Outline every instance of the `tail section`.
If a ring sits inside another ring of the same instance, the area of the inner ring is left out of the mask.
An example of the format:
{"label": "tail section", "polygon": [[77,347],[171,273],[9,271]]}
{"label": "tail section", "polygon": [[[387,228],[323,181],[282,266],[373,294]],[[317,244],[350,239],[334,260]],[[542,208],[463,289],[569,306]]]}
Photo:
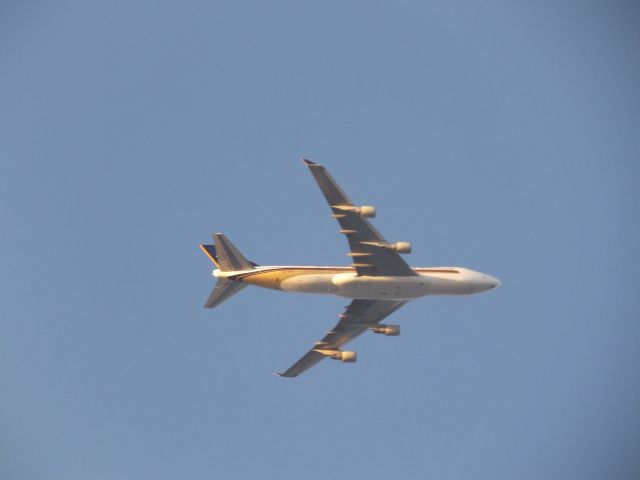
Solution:
{"label": "tail section", "polygon": [[215,245],[215,250],[217,254],[217,259],[220,271],[230,271],[251,270],[255,265],[255,264],[247,260],[227,238],[224,234],[215,233],[213,237]]}
{"label": "tail section", "polygon": [[206,302],[203,308],[213,308],[219,305],[239,291],[248,285],[247,284],[236,281],[219,278],[216,284]]}
{"label": "tail section", "polygon": [[[199,245],[202,250],[220,271],[227,272],[250,270],[258,265],[246,259],[230,241],[222,234],[213,234],[214,245]],[[205,304],[205,308],[213,308],[219,305],[226,300],[245,287],[246,284],[236,281],[223,278],[218,278],[217,282]]]}
{"label": "tail section", "polygon": [[201,250],[206,254],[209,259],[210,259],[217,269],[220,269],[220,267],[217,255],[216,247],[213,245],[200,245]]}
{"label": "tail section", "polygon": [[214,264],[218,269],[224,272],[231,271],[235,271],[250,270],[259,265],[246,259],[228,239],[222,234],[213,234],[213,237],[215,245],[200,245],[200,247],[207,256]]}

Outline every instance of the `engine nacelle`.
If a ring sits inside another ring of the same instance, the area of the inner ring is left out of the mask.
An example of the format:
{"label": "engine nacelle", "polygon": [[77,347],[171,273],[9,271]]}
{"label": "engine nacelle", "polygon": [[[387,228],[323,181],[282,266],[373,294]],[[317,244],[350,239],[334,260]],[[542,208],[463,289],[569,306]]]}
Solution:
{"label": "engine nacelle", "polygon": [[387,245],[389,246],[386,247],[391,250],[395,251],[399,253],[406,254],[411,253],[412,249],[412,246],[410,242],[398,242]]}
{"label": "engine nacelle", "polygon": [[353,211],[363,217],[372,218],[376,217],[376,207],[372,206],[359,206],[353,208]]}
{"label": "engine nacelle", "polygon": [[356,362],[357,358],[357,354],[356,352],[348,351],[341,351],[339,352],[338,352],[335,358],[343,362],[347,362],[351,363]]}
{"label": "engine nacelle", "polygon": [[371,328],[372,331],[379,334],[383,334],[387,336],[400,336],[400,325],[379,325]]}

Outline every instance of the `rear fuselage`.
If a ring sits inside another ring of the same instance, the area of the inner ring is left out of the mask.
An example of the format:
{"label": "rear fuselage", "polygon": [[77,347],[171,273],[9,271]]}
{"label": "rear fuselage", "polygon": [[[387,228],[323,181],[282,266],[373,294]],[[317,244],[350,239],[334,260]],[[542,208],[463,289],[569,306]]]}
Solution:
{"label": "rear fuselage", "polygon": [[251,270],[231,272],[214,271],[215,276],[263,287],[290,292],[329,294],[355,299],[408,300],[429,295],[465,295],[483,292],[498,286],[500,282],[492,276],[465,268],[455,267],[414,268],[416,276],[358,276],[354,268],[348,267],[284,266],[261,266]]}

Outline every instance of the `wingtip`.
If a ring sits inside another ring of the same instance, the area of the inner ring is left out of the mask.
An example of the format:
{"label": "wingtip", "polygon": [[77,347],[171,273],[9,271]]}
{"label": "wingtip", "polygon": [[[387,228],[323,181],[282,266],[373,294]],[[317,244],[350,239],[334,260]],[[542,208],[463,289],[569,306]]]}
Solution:
{"label": "wingtip", "polygon": [[307,159],[303,157],[301,160],[305,165],[310,166],[315,166],[319,165],[317,163]]}

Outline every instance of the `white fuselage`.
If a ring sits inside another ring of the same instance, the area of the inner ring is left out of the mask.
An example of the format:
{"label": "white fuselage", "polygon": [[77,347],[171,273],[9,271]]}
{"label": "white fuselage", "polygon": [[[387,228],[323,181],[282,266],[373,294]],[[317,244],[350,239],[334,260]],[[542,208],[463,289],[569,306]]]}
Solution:
{"label": "white fuselage", "polygon": [[390,300],[408,300],[429,295],[465,295],[483,292],[498,286],[500,282],[495,277],[465,268],[453,267],[415,268],[416,276],[358,276],[355,270],[344,269],[340,270],[339,267],[292,267],[258,267],[248,275],[238,272],[228,272],[214,271],[214,275],[222,277],[238,278],[243,282],[290,292],[329,294],[355,299]]}

